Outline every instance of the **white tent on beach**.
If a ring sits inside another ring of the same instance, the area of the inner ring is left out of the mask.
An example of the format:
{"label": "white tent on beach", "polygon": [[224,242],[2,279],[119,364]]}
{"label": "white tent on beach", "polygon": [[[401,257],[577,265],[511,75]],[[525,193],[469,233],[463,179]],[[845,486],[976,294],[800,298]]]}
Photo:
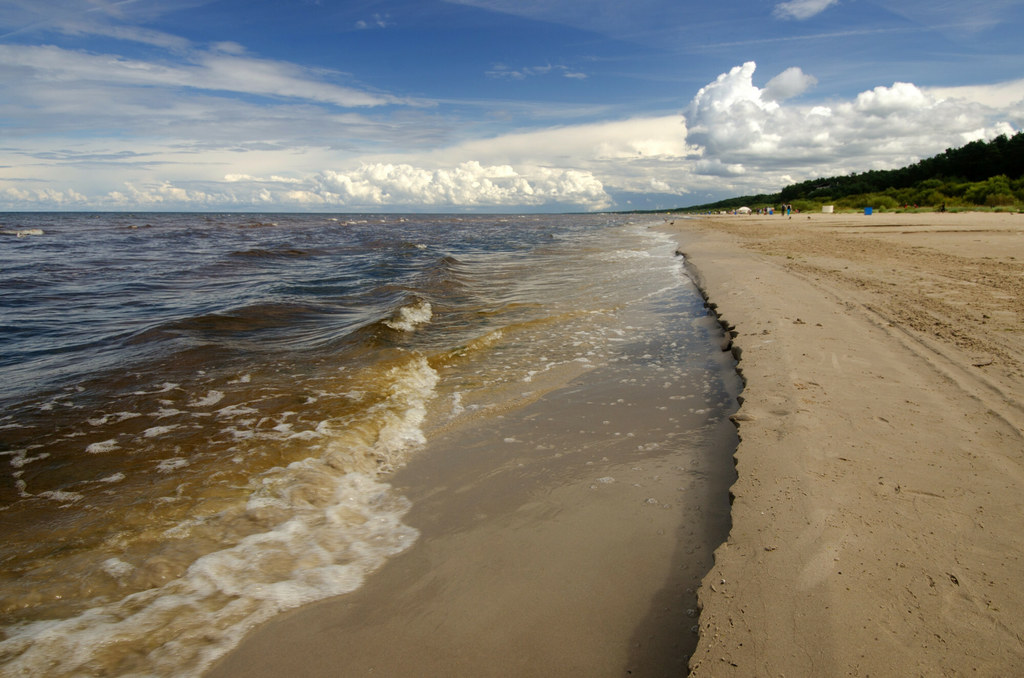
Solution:
{"label": "white tent on beach", "polygon": [[739,208],[736,211],[737,214],[751,214],[752,210],[748,207],[744,206]]}

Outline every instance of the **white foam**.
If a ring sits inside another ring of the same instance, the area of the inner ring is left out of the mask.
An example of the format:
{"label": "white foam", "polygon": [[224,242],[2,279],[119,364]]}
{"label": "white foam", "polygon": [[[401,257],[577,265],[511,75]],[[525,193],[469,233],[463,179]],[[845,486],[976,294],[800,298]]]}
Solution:
{"label": "white foam", "polygon": [[74,492],[55,490],[39,492],[36,496],[52,500],[65,505],[69,505],[80,501],[85,498],[81,493]]}
{"label": "white foam", "polygon": [[165,434],[181,426],[177,424],[172,425],[158,426],[149,428],[143,431],[143,437],[150,438],[160,436]]}
{"label": "white foam", "polygon": [[137,391],[132,394],[134,395],[150,395],[168,392],[177,388],[181,385],[177,383],[165,382],[160,387],[160,388],[154,391]]}
{"label": "white foam", "polygon": [[125,577],[135,570],[134,566],[115,557],[107,560],[102,563],[102,569],[113,577],[120,579]]}
{"label": "white foam", "polygon": [[87,419],[87,422],[91,425],[97,427],[112,423],[119,423],[125,420],[141,416],[141,413],[129,412],[117,412],[119,413],[107,414],[99,418],[91,419]]}
{"label": "white foam", "polygon": [[451,404],[451,416],[457,416],[463,413],[466,409],[462,401],[464,395],[460,392],[455,392],[450,396]]}
{"label": "white foam", "polygon": [[188,466],[190,463],[188,459],[182,458],[173,458],[164,460],[159,463],[156,470],[159,472],[164,473],[170,472],[174,470]]}
{"label": "white foam", "polygon": [[[312,435],[319,441],[309,449],[321,455],[269,470],[251,480],[247,504],[220,511],[215,518],[195,516],[163,533],[171,558],[180,537],[188,541],[196,530],[232,545],[197,558],[179,577],[118,599],[95,599],[94,607],[71,619],[31,622],[3,629],[0,652],[7,660],[4,669],[18,675],[66,675],[126,673],[124,667],[116,664],[125,654],[103,652],[110,637],[136,650],[139,664],[127,670],[133,675],[199,675],[240,640],[249,629],[286,609],[353,590],[388,557],[409,547],[419,534],[401,521],[410,503],[373,477],[337,463],[340,457],[364,454],[388,467],[400,461],[410,448],[424,441],[422,428],[428,403],[435,395],[439,376],[423,356],[416,356],[380,375],[386,397],[365,411],[366,420],[323,422]],[[164,557],[136,562],[125,555],[98,561],[97,567],[119,581],[159,581],[168,571]],[[189,464],[184,456],[161,461],[157,471],[166,472]],[[48,498],[67,502],[82,498],[74,493],[52,493]],[[272,435],[281,438],[300,435],[281,425]],[[103,480],[115,483],[120,473]]]}
{"label": "white foam", "polygon": [[93,443],[87,446],[85,451],[90,454],[98,454],[107,453],[119,449],[118,441],[115,439],[109,439],[104,441]]}
{"label": "white foam", "polygon": [[258,414],[259,410],[243,405],[229,405],[216,411],[216,415],[223,417],[235,417],[254,414]]}
{"label": "white foam", "polygon": [[375,446],[376,451],[390,466],[395,460],[397,455],[411,446],[423,444],[425,440],[421,427],[426,415],[426,404],[434,395],[439,375],[422,356],[389,370],[388,377],[391,382],[388,398],[381,405],[375,406],[376,413],[383,415],[384,423],[379,432]]}
{"label": "white foam", "polygon": [[222,430],[229,435],[235,440],[246,440],[256,438],[256,432],[252,430],[243,430],[233,427],[229,427]]}
{"label": "white foam", "polygon": [[194,400],[187,404],[191,407],[207,407],[215,405],[225,397],[225,393],[215,390],[210,390],[207,395],[202,398]]}
{"label": "white foam", "polygon": [[[360,473],[337,477],[322,463],[319,472],[334,477],[332,499],[326,507],[295,507],[294,517],[266,531],[243,538],[237,545],[198,558],[179,579],[94,607],[71,619],[38,621],[7,627],[0,643],[0,654],[9,659],[3,668],[13,675],[70,676],[84,673],[121,674],[115,658],[102,651],[112,637],[147,648],[131,675],[199,675],[236,644],[248,630],[284,610],[352,590],[360,586],[366,574],[413,543],[419,533],[400,522],[409,507],[405,499],[394,494],[388,486]],[[133,576],[138,567],[118,558],[108,558],[100,567],[116,580]],[[314,461],[305,470],[317,468]]]}
{"label": "white foam", "polygon": [[308,430],[302,430],[304,431],[295,432],[286,437],[289,440],[312,440],[320,436],[316,431]]}
{"label": "white foam", "polygon": [[41,453],[35,456],[28,456],[28,449],[19,449],[12,454],[12,458],[9,463],[13,467],[19,469],[30,463],[47,458],[51,455],[48,453]]}
{"label": "white foam", "polygon": [[394,330],[409,332],[414,330],[419,326],[428,323],[432,317],[432,307],[428,301],[422,301],[417,304],[401,307],[392,318],[383,323]]}

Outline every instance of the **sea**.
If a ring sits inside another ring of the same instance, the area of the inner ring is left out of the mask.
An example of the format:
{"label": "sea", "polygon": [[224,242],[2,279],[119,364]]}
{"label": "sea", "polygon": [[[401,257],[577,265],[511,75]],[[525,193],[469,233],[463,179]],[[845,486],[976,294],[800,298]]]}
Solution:
{"label": "sea", "polygon": [[[596,431],[649,455],[670,440],[696,439],[734,413],[740,386],[721,331],[657,217],[630,215],[483,215],[120,213],[0,213],[0,676],[199,676],[252,629],[284,611],[358,589],[372,572],[421,538],[404,520],[413,505],[388,479],[444,431],[483,426],[542,396],[549,401],[590,374],[613,367],[623,393],[610,403],[627,407],[638,392],[665,420],[648,431]],[[715,463],[732,468],[728,453]]]}

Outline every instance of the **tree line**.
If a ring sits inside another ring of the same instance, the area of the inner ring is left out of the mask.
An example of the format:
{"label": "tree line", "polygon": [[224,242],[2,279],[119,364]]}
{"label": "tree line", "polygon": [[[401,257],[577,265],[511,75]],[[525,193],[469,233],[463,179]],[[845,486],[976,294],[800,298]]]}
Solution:
{"label": "tree line", "polygon": [[989,141],[975,141],[899,169],[870,171],[842,176],[813,179],[786,186],[779,193],[744,196],[676,210],[690,212],[728,210],[744,205],[754,208],[790,204],[799,210],[819,209],[821,205],[832,204],[838,209],[859,209],[870,206],[880,210],[895,209],[946,209],[967,208],[1024,209],[1024,132],[1018,132],[1011,137],[1001,135]]}

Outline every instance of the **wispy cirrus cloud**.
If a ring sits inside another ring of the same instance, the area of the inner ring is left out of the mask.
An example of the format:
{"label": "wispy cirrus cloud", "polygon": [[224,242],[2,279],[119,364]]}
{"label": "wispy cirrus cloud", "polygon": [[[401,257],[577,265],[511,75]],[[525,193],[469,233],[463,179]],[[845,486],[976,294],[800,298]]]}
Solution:
{"label": "wispy cirrus cloud", "polygon": [[514,80],[524,80],[530,77],[553,75],[571,79],[587,79],[587,74],[564,65],[554,65],[548,64],[543,66],[512,68],[500,62],[484,73],[490,78]]}
{"label": "wispy cirrus cloud", "polygon": [[208,4],[211,0],[162,0],[147,2],[135,0],[115,0],[102,2],[94,0],[5,0],[0,5],[0,26],[6,27],[6,32],[0,33],[0,39],[42,32],[53,32],[71,35],[101,35],[166,47],[180,45],[182,38],[139,26],[147,21],[164,14]]}
{"label": "wispy cirrus cloud", "polygon": [[391,19],[390,15],[376,13],[369,19],[360,19],[355,22],[355,27],[360,30],[378,29],[382,29],[390,27],[394,25]]}
{"label": "wispy cirrus cloud", "polygon": [[97,54],[51,46],[0,45],[0,60],[9,74],[6,78],[9,84],[49,84],[65,82],[85,82],[102,83],[111,86],[183,88],[305,100],[345,107],[369,107],[408,102],[392,96],[331,83],[303,67],[285,62],[254,58],[216,51],[191,52],[187,61],[151,61],[128,58],[113,54]]}
{"label": "wispy cirrus cloud", "polygon": [[655,36],[670,34],[673,41],[678,39],[678,31],[693,27],[695,15],[704,14],[701,10],[695,11],[693,3],[669,2],[662,0],[633,0],[626,2],[619,0],[561,0],[554,2],[547,0],[443,0],[449,3],[517,17],[531,21],[567,26],[577,30],[593,32],[620,39],[646,41]]}
{"label": "wispy cirrus cloud", "polygon": [[955,39],[995,27],[1006,21],[1012,21],[1015,13],[1019,14],[1020,0],[974,0],[970,2],[959,2],[951,0],[902,0],[898,2],[887,2],[883,0],[872,0],[893,14],[902,17],[920,29],[937,30]]}
{"label": "wispy cirrus cloud", "polygon": [[831,6],[837,4],[839,0],[787,0],[789,1],[778,3],[774,8],[773,13],[777,18],[803,20],[816,16]]}

